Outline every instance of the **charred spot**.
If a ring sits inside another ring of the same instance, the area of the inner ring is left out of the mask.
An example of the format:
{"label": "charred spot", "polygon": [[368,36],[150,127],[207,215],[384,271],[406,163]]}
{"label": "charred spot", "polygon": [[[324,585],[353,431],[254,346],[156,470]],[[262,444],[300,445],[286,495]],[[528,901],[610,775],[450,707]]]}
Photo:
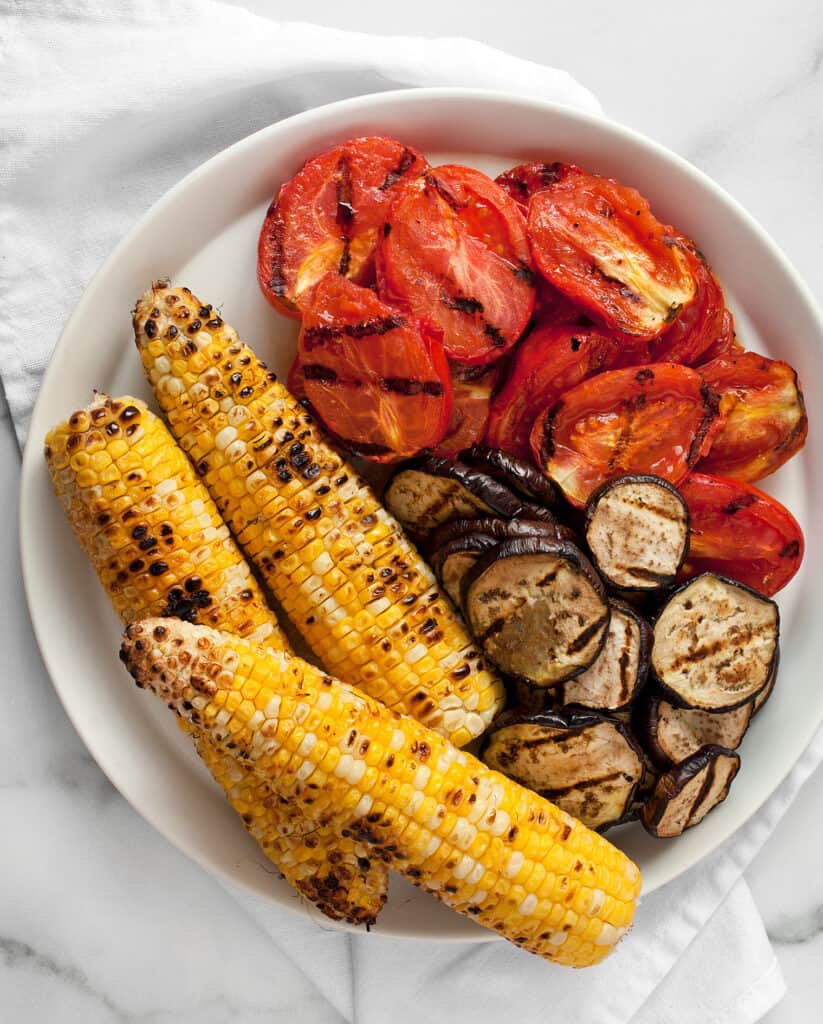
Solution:
{"label": "charred spot", "polygon": [[467,663],[455,669],[451,674],[453,679],[458,681],[467,677],[470,673],[471,669]]}
{"label": "charred spot", "polygon": [[635,378],[638,383],[643,384],[654,380],[654,372],[648,368],[644,368],[635,373]]}
{"label": "charred spot", "polygon": [[241,383],[242,379],[242,374],[236,371],[231,374],[229,379],[232,384],[236,386]]}
{"label": "charred spot", "polygon": [[444,887],[444,891],[450,894],[456,894],[458,891],[458,887],[452,884],[446,884]]}
{"label": "charred spot", "polygon": [[577,352],[581,345],[580,339],[574,336],[570,340],[570,347],[573,352]]}
{"label": "charred spot", "polygon": [[122,412],[119,418],[122,423],[127,423],[140,415],[140,411],[135,405],[128,405]]}
{"label": "charred spot", "polygon": [[506,340],[500,329],[486,322],[484,326],[484,334],[492,340],[492,344],[496,347],[504,347],[506,344]]}
{"label": "charred spot", "polygon": [[779,553],[779,557],[784,558],[794,558],[798,556],[800,548],[799,541],[795,539],[787,544]]}
{"label": "charred spot", "polygon": [[442,292],[439,298],[441,303],[451,310],[460,312],[469,315],[482,314],[484,310],[483,303],[473,297],[459,296],[451,297],[446,292]]}
{"label": "charred spot", "polygon": [[741,510],[747,508],[757,501],[756,495],[747,493],[741,495],[733,500],[723,509],[723,513],[730,516],[734,515]]}
{"label": "charred spot", "polygon": [[242,388],[239,392],[239,398],[246,398],[250,397],[253,393],[253,388],[247,385]]}
{"label": "charred spot", "polygon": [[161,640],[167,635],[167,630],[163,625],[159,625],[154,628],[153,634],[156,639]]}
{"label": "charred spot", "polygon": [[118,433],[120,428],[117,423],[113,422],[109,422],[104,429],[106,434],[110,436],[113,436]]}
{"label": "charred spot", "polygon": [[562,829],[560,835],[560,842],[565,842],[568,838],[571,832],[571,826],[565,824]]}
{"label": "charred spot", "polygon": [[149,574],[155,577],[163,575],[164,573],[168,571],[168,564],[161,560],[152,564],[149,569]]}
{"label": "charred spot", "polygon": [[97,521],[98,525],[104,526],[110,521],[111,517],[109,514],[104,512],[97,516]]}
{"label": "charred spot", "polygon": [[142,570],[145,566],[145,562],[141,559],[134,559],[129,565],[129,572],[136,573]]}
{"label": "charred spot", "polygon": [[139,542],[138,548],[142,551],[148,551],[157,546],[158,542],[156,538],[151,536],[147,536]]}
{"label": "charred spot", "polygon": [[174,324],[170,324],[167,329],[166,336],[172,339],[176,337],[178,333],[178,329]]}
{"label": "charred spot", "polygon": [[395,756],[393,753],[388,755],[386,759],[386,767],[390,768],[394,765],[395,761]]}
{"label": "charred spot", "polygon": [[516,837],[519,831],[518,826],[514,826],[508,830],[507,837],[509,841],[513,841]]}
{"label": "charred spot", "polygon": [[149,319],[145,322],[144,329],[146,336],[150,339],[154,339],[157,334],[157,324],[151,319]]}
{"label": "charred spot", "polygon": [[172,527],[169,523],[165,523],[161,525],[160,532],[161,536],[166,537],[171,535],[173,531]]}
{"label": "charred spot", "polygon": [[193,355],[197,350],[197,344],[192,340],[187,340],[182,349],[183,355],[188,356]]}

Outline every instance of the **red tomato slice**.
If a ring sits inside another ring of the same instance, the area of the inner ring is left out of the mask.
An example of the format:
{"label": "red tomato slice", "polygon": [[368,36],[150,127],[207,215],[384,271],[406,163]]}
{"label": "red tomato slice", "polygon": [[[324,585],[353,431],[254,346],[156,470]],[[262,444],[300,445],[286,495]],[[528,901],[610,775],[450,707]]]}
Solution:
{"label": "red tomato slice", "polygon": [[467,367],[452,363],[451,372],[453,399],[452,412],[446,435],[434,450],[434,454],[453,459],[462,451],[483,438],[489,414],[491,395],[499,374],[499,363],[489,367]]}
{"label": "red tomato slice", "polygon": [[718,415],[718,400],[695,371],[679,365],[664,363],[639,369],[635,367],[608,371],[584,381],[568,392],[536,419],[531,435],[531,448],[539,466],[562,488],[568,501],[581,507],[596,488],[610,478],[627,473],[651,473],[677,484],[708,449],[722,422]]}
{"label": "red tomato slice", "polygon": [[566,324],[539,326],[527,335],[514,351],[503,386],[493,398],[486,433],[486,443],[527,460],[531,457],[529,439],[536,416],[577,384],[606,367],[620,347],[615,340],[597,329]]}
{"label": "red tomato slice", "polygon": [[591,320],[582,309],[573,303],[540,275],[536,282],[536,297],[532,320],[537,327],[562,324],[574,324],[582,326],[591,326]]}
{"label": "red tomato slice", "polygon": [[635,190],[608,179],[581,172],[569,175],[532,196],[529,207],[528,228],[534,259],[540,271],[562,292],[587,310],[602,325],[624,333],[628,344],[634,336],[638,341],[655,339],[672,323],[695,296],[696,284],[688,253],[678,244],[673,230],[659,222],[651,212],[648,201]]}
{"label": "red tomato slice", "polygon": [[694,366],[705,358],[705,354],[728,328],[725,303],[722,290],[704,258],[690,241],[681,236],[678,241],[693,254],[692,265],[696,283],[696,292],[694,298],[675,321],[651,346],[651,358],[653,362],[671,362]]}
{"label": "red tomato slice", "polygon": [[299,316],[310,290],[325,273],[334,271],[361,284],[373,280],[377,235],[397,183],[419,174],[429,166],[424,157],[412,148],[388,137],[355,138],[307,161],[296,175],[282,186],[267,212],[258,242],[258,280],[266,298],[279,310],[291,316]]}
{"label": "red tomato slice", "polygon": [[389,462],[410,456],[436,445],[443,437],[449,423],[452,403],[452,389],[447,362],[438,330],[385,304],[370,290],[357,285],[336,274],[329,274],[318,283],[306,308],[297,346],[307,397],[320,419],[346,448],[376,462]]}
{"label": "red tomato slice", "polygon": [[298,355],[295,355],[288,372],[287,379],[287,390],[297,399],[306,399],[305,383],[305,379],[301,362]]}
{"label": "red tomato slice", "polygon": [[499,175],[494,181],[502,188],[517,202],[526,217],[528,213],[528,206],[532,195],[555,184],[571,174],[585,174],[575,165],[557,162],[550,163],[538,162],[530,162],[518,165]]}
{"label": "red tomato slice", "polygon": [[772,473],[804,446],[808,425],[803,396],[796,372],[789,364],[747,352],[740,355],[718,358],[700,367],[700,372],[708,384],[721,395],[721,408],[725,422],[715,439],[709,452],[700,462],[699,469],[715,474],[749,482],[760,480]]}
{"label": "red tomato slice", "polygon": [[804,554],[804,538],[800,526],[787,509],[769,495],[747,484],[694,471],[678,486],[689,508],[691,532],[689,555],[680,576],[688,578],[704,571],[714,571],[730,576],[770,597],[782,589],[797,572]]}
{"label": "red tomato slice", "polygon": [[534,306],[535,292],[525,221],[515,202],[489,178],[474,169],[447,164],[404,184],[391,205],[378,248],[377,271],[381,297],[419,317],[428,317],[443,330],[445,352],[451,360],[472,365],[491,363],[511,348],[525,328]]}
{"label": "red tomato slice", "polygon": [[733,316],[727,308],[723,314],[720,332],[716,340],[703,354],[700,359],[700,365],[717,358],[744,353],[744,349],[737,339]]}

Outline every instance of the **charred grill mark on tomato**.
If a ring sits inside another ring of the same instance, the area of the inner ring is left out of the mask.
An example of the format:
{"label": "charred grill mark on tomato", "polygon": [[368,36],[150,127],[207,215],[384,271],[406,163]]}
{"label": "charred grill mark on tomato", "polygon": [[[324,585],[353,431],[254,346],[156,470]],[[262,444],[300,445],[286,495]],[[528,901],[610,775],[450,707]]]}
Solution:
{"label": "charred grill mark on tomato", "polygon": [[704,406],[704,414],[691,443],[687,459],[687,464],[691,469],[704,453],[705,444],[708,432],[718,419],[720,402],[720,395],[705,384],[700,388]]}
{"label": "charred grill mark on tomato", "polygon": [[446,203],[452,210],[457,211],[465,208],[467,204],[460,201],[436,175],[432,173],[426,173],[424,176],[425,183],[432,188]]}
{"label": "charred grill mark on tomato", "polygon": [[338,273],[342,276],[346,276],[350,268],[350,244],[353,221],[356,213],[353,204],[351,169],[348,158],[344,154],[337,164],[335,185],[336,197],[336,212],[335,219],[340,228],[343,246],[338,266]]}
{"label": "charred grill mark on tomato", "polygon": [[269,208],[269,240],[272,256],[270,272],[268,278],[268,285],[273,294],[279,297],[285,297],[287,283],[283,272],[284,258],[284,241],[285,225],[274,201]]}
{"label": "charred grill mark on tomato", "polygon": [[383,182],[379,187],[379,191],[385,191],[395,184],[401,179],[417,160],[417,155],[407,148],[404,148],[402,155],[396,167],[387,173]]}
{"label": "charred grill mark on tomato", "polygon": [[354,324],[336,324],[312,326],[304,329],[302,340],[308,349],[342,334],[352,338],[362,338],[374,335],[382,335],[394,329],[406,326],[406,320],[400,314],[371,319]]}
{"label": "charred grill mark on tomato", "polygon": [[452,310],[464,313],[468,315],[482,314],[484,310],[483,304],[478,300],[474,298],[461,296],[450,297],[446,292],[442,292],[440,296],[440,302],[448,308]]}

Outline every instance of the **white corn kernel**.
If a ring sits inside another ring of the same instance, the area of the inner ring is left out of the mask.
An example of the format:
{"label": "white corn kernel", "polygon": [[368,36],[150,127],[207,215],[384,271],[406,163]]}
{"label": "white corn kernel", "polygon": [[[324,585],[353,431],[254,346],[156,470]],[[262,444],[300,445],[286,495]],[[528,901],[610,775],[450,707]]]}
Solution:
{"label": "white corn kernel", "polygon": [[306,733],[306,734],[298,747],[296,752],[298,756],[305,757],[309,754],[317,742],[317,736],[313,733]]}
{"label": "white corn kernel", "polygon": [[389,750],[397,752],[401,750],[405,742],[405,735],[403,731],[395,728],[389,743]]}
{"label": "white corn kernel", "polygon": [[276,719],[279,714],[281,702],[280,696],[274,695],[269,701],[263,712],[266,718],[271,719]]}
{"label": "white corn kernel", "polygon": [[521,914],[525,916],[531,915],[534,911],[537,905],[537,896],[533,893],[529,893],[521,903],[518,909]]}
{"label": "white corn kernel", "polygon": [[373,798],[368,794],[363,794],[361,798],[351,814],[355,818],[363,817],[369,813],[373,804]]}
{"label": "white corn kernel", "polygon": [[429,767],[425,765],[420,765],[417,770],[414,777],[413,782],[414,787],[418,790],[424,790],[431,776],[431,771]]}
{"label": "white corn kernel", "polygon": [[237,429],[231,426],[226,426],[215,436],[215,447],[219,450],[225,450],[231,442],[235,440],[237,436]]}
{"label": "white corn kernel", "polygon": [[465,853],[452,872],[454,878],[461,880],[465,879],[469,874],[475,865],[475,860],[467,854]]}
{"label": "white corn kernel", "polygon": [[511,855],[507,866],[504,873],[506,878],[512,879],[518,874],[522,867],[524,862],[524,854],[520,851],[514,851]]}

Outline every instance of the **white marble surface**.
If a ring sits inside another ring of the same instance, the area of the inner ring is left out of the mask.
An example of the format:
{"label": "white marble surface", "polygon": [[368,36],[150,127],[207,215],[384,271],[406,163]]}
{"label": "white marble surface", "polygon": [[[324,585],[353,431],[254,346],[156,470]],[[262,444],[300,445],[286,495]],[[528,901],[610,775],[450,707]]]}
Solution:
{"label": "white marble surface", "polygon": [[[342,1019],[322,997],[308,998],[298,969],[272,963],[270,941],[220,887],[165,842],[127,806],[92,761],[61,709],[37,654],[22,595],[16,540],[18,453],[4,413],[0,427],[0,504],[8,540],[0,549],[0,647],[5,665],[1,686],[6,711],[0,718],[0,1021],[40,1024],[44,1022],[248,1022],[290,1018],[309,1024]],[[467,34],[529,58],[566,67],[599,95],[610,115],[660,140],[700,166],[738,197],[770,231],[823,300],[823,189],[823,9],[817,1],[721,3],[702,0],[676,6],[641,0],[622,5],[606,2],[496,5],[419,0],[412,6],[381,2],[280,4],[250,0],[244,5],[265,14],[382,33]],[[765,1019],[771,1024],[820,1020],[823,995],[823,875],[818,868],[823,848],[822,769],[809,782],[746,875],[788,980],[788,996]]]}

